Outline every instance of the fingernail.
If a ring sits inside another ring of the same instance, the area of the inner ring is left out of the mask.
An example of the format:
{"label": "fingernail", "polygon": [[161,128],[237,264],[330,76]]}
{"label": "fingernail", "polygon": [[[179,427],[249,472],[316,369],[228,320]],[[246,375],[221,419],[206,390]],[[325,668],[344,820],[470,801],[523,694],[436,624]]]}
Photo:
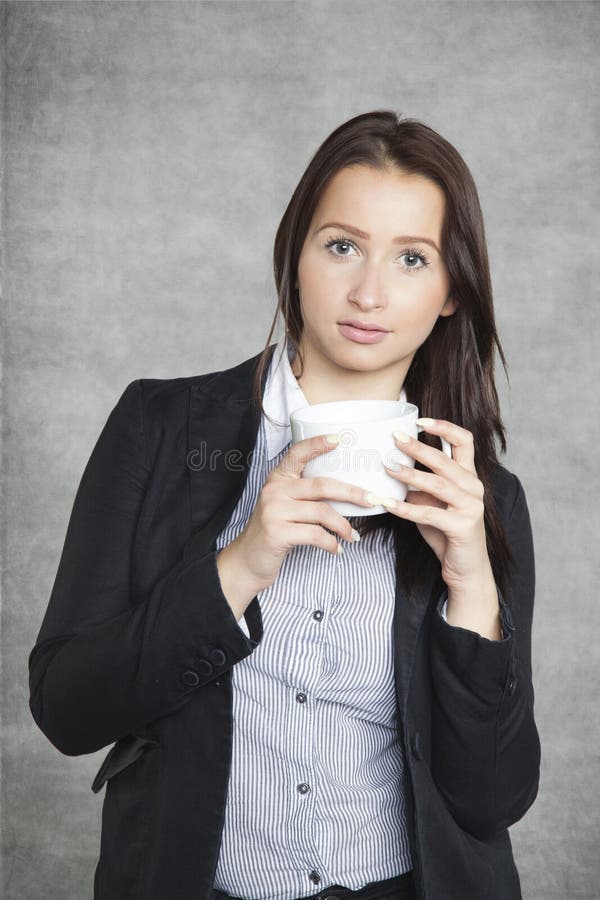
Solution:
{"label": "fingernail", "polygon": [[387,507],[395,508],[397,506],[397,502],[395,498],[389,497],[386,497],[382,498],[382,505],[386,506]]}
{"label": "fingernail", "polygon": [[416,419],[416,424],[422,425],[428,427],[435,426],[435,420],[431,418],[423,417],[425,418],[420,418]]}
{"label": "fingernail", "polygon": [[337,550],[337,554],[340,555],[344,553],[344,550],[342,546],[338,542]]}
{"label": "fingernail", "polygon": [[365,496],[366,502],[373,506],[383,505],[383,498],[369,491]]}
{"label": "fingernail", "polygon": [[361,538],[361,537],[359,533],[356,529],[352,529],[352,535],[353,541],[358,542]]}
{"label": "fingernail", "polygon": [[340,435],[338,434],[329,434],[325,437],[328,443],[333,445],[339,443],[340,439]]}
{"label": "fingernail", "polygon": [[387,469],[388,468],[394,471],[399,471],[404,468],[403,464],[397,460],[391,460],[389,463],[385,464]]}
{"label": "fingernail", "polygon": [[403,431],[397,430],[393,431],[393,435],[399,442],[404,443],[410,441],[410,436],[403,432]]}

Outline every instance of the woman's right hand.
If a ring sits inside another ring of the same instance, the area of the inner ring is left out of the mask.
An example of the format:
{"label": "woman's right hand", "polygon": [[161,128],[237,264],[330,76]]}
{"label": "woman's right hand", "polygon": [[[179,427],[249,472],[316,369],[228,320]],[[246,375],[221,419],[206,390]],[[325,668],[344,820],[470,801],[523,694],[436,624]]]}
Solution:
{"label": "woman's right hand", "polygon": [[278,465],[271,470],[245,528],[229,547],[236,547],[236,556],[250,578],[264,589],[275,581],[287,552],[295,545],[309,544],[322,548],[335,555],[338,551],[338,539],[324,529],[329,528],[347,541],[353,541],[352,526],[347,519],[321,498],[326,497],[334,500],[351,502],[370,509],[371,505],[365,498],[368,491],[358,486],[327,477],[301,477],[302,470],[309,460],[337,446],[328,442],[325,435],[305,439],[293,444]]}

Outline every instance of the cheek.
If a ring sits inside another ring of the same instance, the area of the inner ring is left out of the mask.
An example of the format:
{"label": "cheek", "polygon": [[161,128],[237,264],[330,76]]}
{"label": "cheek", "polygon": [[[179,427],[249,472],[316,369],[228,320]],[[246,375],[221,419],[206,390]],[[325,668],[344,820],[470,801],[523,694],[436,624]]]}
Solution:
{"label": "cheek", "polygon": [[398,288],[398,295],[399,301],[407,314],[416,321],[425,321],[431,319],[435,321],[446,300],[448,293],[448,280],[441,276],[435,277],[428,277],[428,272],[421,277],[415,276],[406,277],[403,284]]}
{"label": "cheek", "polygon": [[327,322],[327,307],[322,298],[303,282],[303,293],[301,297],[300,306],[302,317],[306,327],[311,331],[319,328],[319,322]]}
{"label": "cheek", "polygon": [[402,296],[399,300],[397,310],[397,317],[415,334],[419,333],[423,335],[423,340],[433,328],[446,299],[447,293],[438,283],[434,285],[416,285],[404,291]]}
{"label": "cheek", "polygon": [[317,316],[324,313],[338,305],[341,297],[343,297],[344,287],[339,277],[335,278],[335,272],[331,273],[331,266],[324,266],[308,254],[302,263],[298,265],[298,273],[301,297],[301,307],[306,317]]}
{"label": "cheek", "polygon": [[305,296],[309,293],[323,296],[329,286],[339,282],[339,273],[336,274],[335,267],[326,264],[321,256],[316,252],[308,251],[301,259],[298,266],[299,277]]}

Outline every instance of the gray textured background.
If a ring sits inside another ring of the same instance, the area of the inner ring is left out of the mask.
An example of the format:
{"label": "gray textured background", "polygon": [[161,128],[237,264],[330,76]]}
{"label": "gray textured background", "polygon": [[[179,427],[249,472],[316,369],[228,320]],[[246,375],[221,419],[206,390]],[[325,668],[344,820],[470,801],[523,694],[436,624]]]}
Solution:
{"label": "gray textured background", "polygon": [[14,2],[2,4],[3,305],[2,310],[2,752],[3,896],[10,900],[89,900],[98,852],[102,795],[93,795],[89,785],[107,750],[85,757],[62,757],[38,730],[28,711],[27,659],[46,607],[77,485],[100,428],[125,385],[134,378],[187,376],[235,364],[261,350],[275,302],[270,256],[275,229],[308,158],[332,128],[359,112],[386,106],[429,123],[457,146],[475,175],[486,220],[499,332],[509,362],[512,393],[496,365],[510,452],[501,460],[524,481],[536,544],[537,591],[533,649],[536,708],[543,749],[541,792],[527,816],[510,830],[526,900],[600,899],[599,621],[598,408],[599,304],[598,59],[600,6],[593,2],[345,2],[222,2],[210,3]]}

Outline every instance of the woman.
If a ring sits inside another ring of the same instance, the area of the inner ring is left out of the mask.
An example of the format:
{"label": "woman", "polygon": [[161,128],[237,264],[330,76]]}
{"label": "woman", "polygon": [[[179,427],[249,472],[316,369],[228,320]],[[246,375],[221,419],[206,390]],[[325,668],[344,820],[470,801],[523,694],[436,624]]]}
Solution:
{"label": "woman", "polygon": [[[43,733],[63,754],[84,755],[115,742],[95,779],[94,791],[106,784],[100,855],[94,879],[94,900],[190,900],[336,898],[447,900],[518,900],[521,892],[507,828],[523,816],[536,798],[541,748],[534,719],[530,648],[535,576],[529,511],[520,480],[497,461],[493,437],[507,450],[493,377],[493,344],[505,361],[496,332],[482,216],[474,181],[456,148],[423,123],[383,110],[357,116],[334,130],[315,154],[293,195],[276,235],[274,261],[279,304],[264,351],[230,369],[198,376],[136,380],[127,386],[101,432],[78,488],[48,609],[30,657],[30,710]],[[397,444],[415,459],[415,469],[387,471],[416,489],[382,515],[343,518],[325,501],[346,499],[365,507],[382,502],[353,484],[299,477],[308,460],[336,445],[322,436],[290,445],[289,413],[300,406],[332,400],[400,398],[416,403],[424,417],[422,439]],[[348,321],[385,330],[385,337],[370,343]],[[286,331],[278,345],[268,344],[280,312]],[[441,435],[452,444],[452,460],[437,447]]]}

